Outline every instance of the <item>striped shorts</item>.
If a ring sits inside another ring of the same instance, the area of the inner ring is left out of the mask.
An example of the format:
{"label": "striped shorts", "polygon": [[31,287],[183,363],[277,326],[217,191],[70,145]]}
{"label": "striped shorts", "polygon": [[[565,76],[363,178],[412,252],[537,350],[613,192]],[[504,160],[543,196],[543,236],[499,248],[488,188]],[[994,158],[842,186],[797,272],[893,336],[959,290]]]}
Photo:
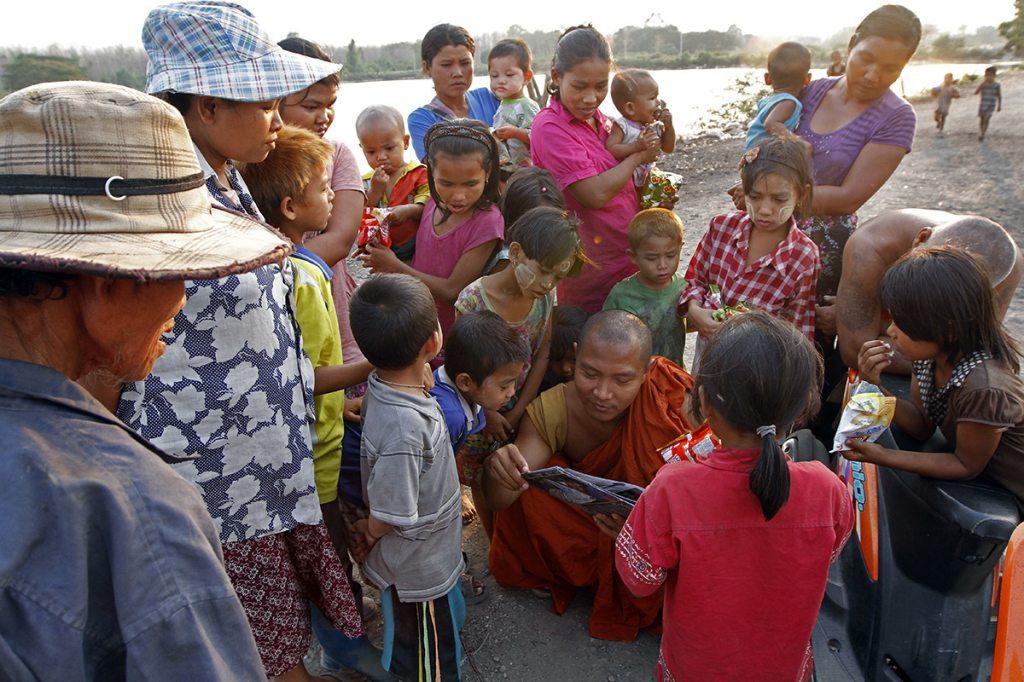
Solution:
{"label": "striped shorts", "polygon": [[461,679],[461,664],[462,652],[460,633],[466,617],[465,603],[458,582],[446,595],[427,602],[401,602],[393,586],[381,592],[381,607],[384,624],[384,644],[382,664],[386,670],[409,682],[456,682]]}

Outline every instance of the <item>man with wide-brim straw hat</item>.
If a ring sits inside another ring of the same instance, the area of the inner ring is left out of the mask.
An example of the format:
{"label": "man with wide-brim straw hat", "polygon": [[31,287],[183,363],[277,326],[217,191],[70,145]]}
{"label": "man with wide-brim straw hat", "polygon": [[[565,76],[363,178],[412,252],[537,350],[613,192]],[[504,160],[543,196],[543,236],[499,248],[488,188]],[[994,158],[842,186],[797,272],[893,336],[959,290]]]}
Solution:
{"label": "man with wide-brim straw hat", "polygon": [[212,208],[182,120],[172,107],[142,93],[115,85],[71,82],[34,86],[0,99],[0,440],[3,444],[0,472],[6,490],[0,502],[0,585],[0,670],[4,679],[80,680],[142,678],[158,680],[261,679],[263,668],[245,615],[226,574],[216,530],[198,493],[166,463],[177,461],[135,434],[74,381],[97,371],[130,380],[145,377],[165,347],[161,340],[183,303],[186,278],[233,276],[284,258],[291,248],[267,227],[246,217]]}
{"label": "man with wide-brim straw hat", "polygon": [[[146,379],[125,384],[110,400],[123,420],[145,438],[174,455],[191,457],[174,468],[198,488],[219,531],[227,572],[248,618],[268,678],[309,679],[302,659],[309,649],[311,603],[315,608],[318,637],[331,658],[374,679],[388,679],[377,652],[363,635],[361,614],[323,521],[314,479],[311,425],[313,418],[313,367],[304,355],[294,311],[294,275],[290,261],[230,277],[186,283],[186,303],[166,340],[169,348]],[[282,124],[277,108],[282,97],[307,88],[342,66],[284,51],[268,38],[248,11],[235,4],[208,1],[176,3],[152,9],[142,31],[148,57],[147,91],[167,100],[182,113],[210,199],[216,204],[258,218],[260,213],[232,162],[259,163],[272,149]]]}

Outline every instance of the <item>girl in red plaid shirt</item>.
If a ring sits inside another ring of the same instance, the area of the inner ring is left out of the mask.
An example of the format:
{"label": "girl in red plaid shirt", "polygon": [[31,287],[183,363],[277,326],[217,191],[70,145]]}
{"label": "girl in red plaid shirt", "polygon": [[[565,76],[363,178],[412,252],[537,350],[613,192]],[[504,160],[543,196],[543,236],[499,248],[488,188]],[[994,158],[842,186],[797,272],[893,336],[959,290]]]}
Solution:
{"label": "girl in red plaid shirt", "polygon": [[817,247],[794,223],[812,204],[812,186],[809,144],[787,133],[783,136],[764,136],[740,160],[741,182],[748,210],[732,212],[714,217],[690,261],[686,275],[690,286],[681,294],[678,309],[699,332],[694,362],[695,373],[704,340],[720,326],[725,316],[738,306],[762,310],[792,323],[813,341],[815,324],[815,289],[820,267]]}

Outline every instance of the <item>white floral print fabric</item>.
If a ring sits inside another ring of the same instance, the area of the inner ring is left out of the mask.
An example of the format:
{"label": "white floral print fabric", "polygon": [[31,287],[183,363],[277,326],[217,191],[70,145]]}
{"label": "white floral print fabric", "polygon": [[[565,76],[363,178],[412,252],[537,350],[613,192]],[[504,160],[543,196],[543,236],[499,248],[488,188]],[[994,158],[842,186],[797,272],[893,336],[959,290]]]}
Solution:
{"label": "white floral print fabric", "polygon": [[164,337],[168,347],[146,380],[125,385],[117,415],[151,442],[171,454],[193,458],[173,467],[198,487],[219,530],[221,543],[247,540],[287,530],[301,524],[317,524],[321,517],[314,479],[310,427],[313,420],[312,366],[301,350],[301,341],[293,313],[293,265],[288,260],[281,266],[274,265],[217,280],[186,282],[186,305],[175,319],[174,331]]}

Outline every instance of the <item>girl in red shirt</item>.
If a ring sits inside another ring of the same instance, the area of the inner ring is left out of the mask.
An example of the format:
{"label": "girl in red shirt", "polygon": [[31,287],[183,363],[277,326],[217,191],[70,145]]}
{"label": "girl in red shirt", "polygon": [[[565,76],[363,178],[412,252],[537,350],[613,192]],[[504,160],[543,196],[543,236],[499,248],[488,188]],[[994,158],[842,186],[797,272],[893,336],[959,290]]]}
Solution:
{"label": "girl in red shirt", "polygon": [[808,680],[813,667],[809,640],[824,592],[829,566],[851,533],[854,508],[846,488],[832,472],[818,462],[793,463],[781,450],[776,434],[786,434],[795,421],[816,411],[822,368],[816,349],[793,325],[756,310],[729,318],[709,340],[692,393],[696,416],[703,415],[722,444],[701,464],[677,463],[664,466],[640,498],[616,541],[616,569],[628,588],[637,596],[648,596],[665,585],[662,647],[656,671],[659,680],[695,679]]}

